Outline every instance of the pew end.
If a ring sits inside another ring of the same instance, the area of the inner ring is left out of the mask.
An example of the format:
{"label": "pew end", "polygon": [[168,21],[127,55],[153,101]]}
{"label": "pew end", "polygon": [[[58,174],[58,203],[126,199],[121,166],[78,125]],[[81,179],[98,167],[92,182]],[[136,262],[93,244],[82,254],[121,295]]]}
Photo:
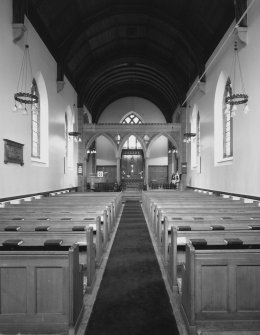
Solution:
{"label": "pew end", "polygon": [[221,248],[210,246],[195,246],[190,243],[186,245],[186,261],[182,276],[181,311],[190,334],[207,334],[207,331],[219,332],[232,331],[252,333],[260,329],[260,291],[259,287],[260,275],[260,245],[249,246],[244,245],[239,248],[236,244],[233,249],[231,246]]}

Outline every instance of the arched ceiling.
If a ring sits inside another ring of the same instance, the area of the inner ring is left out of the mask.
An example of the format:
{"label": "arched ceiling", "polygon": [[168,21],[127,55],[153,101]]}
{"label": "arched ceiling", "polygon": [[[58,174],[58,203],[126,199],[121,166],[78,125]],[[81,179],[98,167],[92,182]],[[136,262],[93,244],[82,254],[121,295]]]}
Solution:
{"label": "arched ceiling", "polygon": [[147,98],[156,104],[163,112],[167,122],[171,122],[173,113],[177,106],[183,102],[191,83],[204,72],[206,62],[224,34],[235,18],[235,13],[233,0],[50,0],[28,0],[28,17],[58,63],[58,76],[65,74],[77,91],[80,103],[84,103],[92,115],[93,122],[97,122],[102,111],[108,104],[117,99],[126,96],[137,96]]}

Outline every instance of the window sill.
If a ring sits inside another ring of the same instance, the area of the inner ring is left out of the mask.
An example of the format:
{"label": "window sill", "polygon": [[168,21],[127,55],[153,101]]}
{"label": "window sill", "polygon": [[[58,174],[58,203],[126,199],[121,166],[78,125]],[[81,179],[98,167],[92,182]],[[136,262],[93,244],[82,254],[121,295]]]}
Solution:
{"label": "window sill", "polygon": [[33,165],[40,166],[47,166],[47,163],[41,159],[39,158],[37,158],[31,157],[31,161]]}
{"label": "window sill", "polygon": [[222,158],[221,160],[217,161],[217,165],[231,165],[233,162],[233,155],[232,157]]}

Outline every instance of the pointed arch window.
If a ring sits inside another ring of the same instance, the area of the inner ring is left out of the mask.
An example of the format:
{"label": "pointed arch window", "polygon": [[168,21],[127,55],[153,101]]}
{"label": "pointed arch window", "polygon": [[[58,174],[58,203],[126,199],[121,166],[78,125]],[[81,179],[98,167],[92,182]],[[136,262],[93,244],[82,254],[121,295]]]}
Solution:
{"label": "pointed arch window", "polygon": [[129,114],[123,119],[122,123],[125,124],[142,124],[142,122],[140,118],[139,119],[138,115],[132,112],[132,113]]}
{"label": "pointed arch window", "polygon": [[233,124],[232,111],[229,104],[226,103],[226,98],[232,95],[232,90],[231,81],[229,77],[228,79],[225,88],[223,99],[223,106],[222,110],[223,116],[223,158],[233,157]]}
{"label": "pointed arch window", "polygon": [[141,149],[142,147],[140,143],[136,137],[135,135],[131,135],[125,142],[123,146],[123,149]]}
{"label": "pointed arch window", "polygon": [[65,113],[65,130],[64,134],[65,138],[65,156],[67,159],[68,155],[68,124],[67,113]]}
{"label": "pointed arch window", "polygon": [[40,97],[38,88],[35,79],[33,79],[31,91],[31,93],[38,96],[38,102],[32,104],[31,115],[31,156],[34,158],[40,158],[41,149],[40,146],[40,130],[41,126],[40,121]]}
{"label": "pointed arch window", "polygon": [[197,114],[196,125],[196,156],[197,166],[201,165],[200,164],[201,147],[200,146],[200,117],[199,110]]}
{"label": "pointed arch window", "polygon": [[[126,141],[124,144],[123,149],[141,149],[142,147],[135,135],[131,135]],[[134,112],[130,112],[121,122],[123,124],[141,124],[143,123],[139,116],[135,113]]]}

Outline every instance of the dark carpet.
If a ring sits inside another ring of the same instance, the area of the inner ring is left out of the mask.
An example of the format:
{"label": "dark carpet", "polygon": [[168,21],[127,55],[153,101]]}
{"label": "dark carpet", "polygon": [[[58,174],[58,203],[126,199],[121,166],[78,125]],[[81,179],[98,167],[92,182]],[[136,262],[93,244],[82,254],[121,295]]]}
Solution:
{"label": "dark carpet", "polygon": [[85,335],[138,335],[136,334],[149,335],[175,335],[179,334],[173,314],[170,303],[155,254],[142,210],[139,202],[135,201],[127,201],[125,205],[114,241],[93,309],[86,331]]}

